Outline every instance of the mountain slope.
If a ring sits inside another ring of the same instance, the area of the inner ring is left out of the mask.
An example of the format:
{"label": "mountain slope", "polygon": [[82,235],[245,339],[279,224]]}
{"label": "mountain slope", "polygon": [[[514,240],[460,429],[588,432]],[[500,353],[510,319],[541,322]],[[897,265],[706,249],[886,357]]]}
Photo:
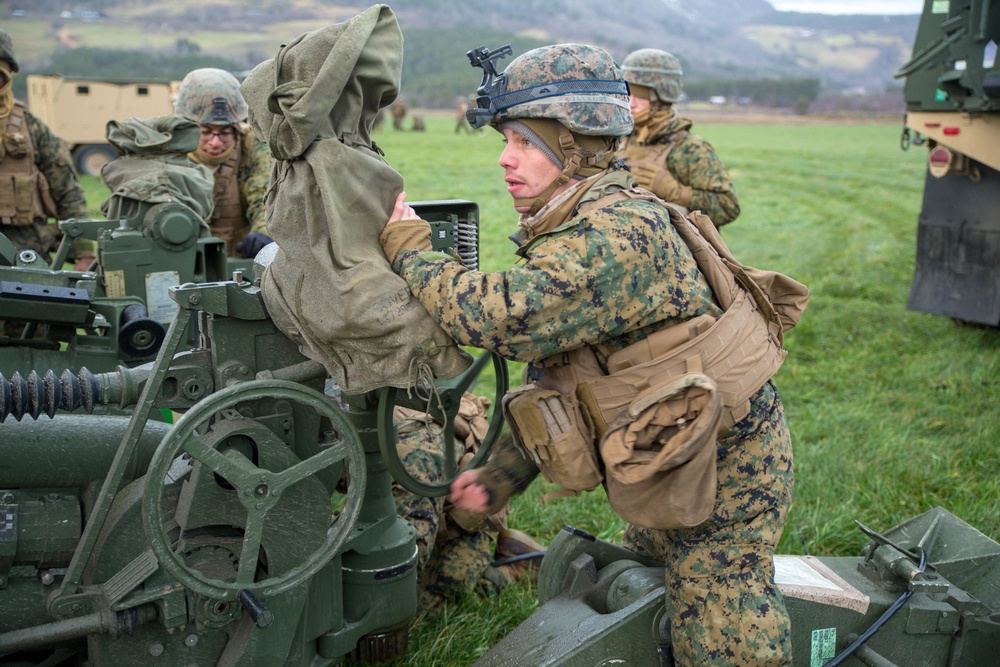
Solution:
{"label": "mountain slope", "polygon": [[[404,89],[411,88],[416,98],[435,105],[451,104],[455,94],[469,94],[478,82],[478,74],[469,67],[464,51],[483,44],[493,47],[512,41],[516,52],[542,44],[566,41],[588,42],[607,48],[618,61],[635,48],[654,47],[670,50],[682,60],[686,80],[815,77],[828,89],[862,88],[878,92],[893,84],[891,75],[909,56],[918,16],[829,16],[778,12],[765,0],[630,0],[612,5],[605,0],[506,0],[502,3],[479,0],[398,0],[392,3],[406,38]],[[369,4],[344,0],[334,3],[318,0],[93,0],[89,10],[64,11],[62,0],[36,0],[23,18],[5,19],[3,26],[13,34],[27,69],[45,69],[53,54],[85,47],[139,49],[167,53],[195,50],[220,56],[248,68],[273,55],[280,44],[305,31],[347,19]]]}

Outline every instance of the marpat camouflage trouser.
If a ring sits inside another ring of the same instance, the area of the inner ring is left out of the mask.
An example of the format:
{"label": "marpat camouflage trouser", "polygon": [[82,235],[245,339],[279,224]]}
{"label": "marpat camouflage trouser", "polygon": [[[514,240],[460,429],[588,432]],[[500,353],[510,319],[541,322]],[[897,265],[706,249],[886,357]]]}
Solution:
{"label": "marpat camouflage trouser", "polygon": [[678,666],[774,667],[791,664],[790,622],[781,594],[774,581],[773,554],[782,532],[791,497],[793,482],[791,441],[780,400],[770,381],[752,403],[751,414],[718,442],[718,485],[716,505],[711,519],[693,529],[669,531],[628,526],[623,541],[626,547],[666,562],[666,603],[671,625],[671,638],[674,658]]}
{"label": "marpat camouflage trouser", "polygon": [[55,250],[61,237],[61,233],[57,225],[37,221],[32,224],[19,226],[11,225],[0,225],[0,233],[4,234],[18,250],[32,249],[42,255],[44,260],[48,262],[48,252]]}
{"label": "marpat camouflage trouser", "polygon": [[[478,588],[485,593],[495,592],[503,582],[490,574],[489,564],[493,559],[497,532],[484,523],[479,529],[468,531],[449,519],[444,507],[444,498],[428,498],[411,494],[397,484],[393,484],[393,492],[397,507],[397,515],[406,519],[415,527],[417,540],[419,589],[421,610],[439,608],[444,602],[457,600],[464,592]],[[399,435],[398,450],[409,473],[421,482],[435,484],[442,480],[444,472],[438,441],[441,436],[427,428]]]}

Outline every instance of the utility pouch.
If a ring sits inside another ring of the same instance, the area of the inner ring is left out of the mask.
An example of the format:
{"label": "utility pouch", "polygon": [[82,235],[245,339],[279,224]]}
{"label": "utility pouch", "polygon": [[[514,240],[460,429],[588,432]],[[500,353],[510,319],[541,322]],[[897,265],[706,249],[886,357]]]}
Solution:
{"label": "utility pouch", "polygon": [[13,224],[18,225],[29,225],[34,222],[35,204],[35,178],[26,174],[17,174],[12,178],[14,194],[13,198],[14,206],[14,217]]}
{"label": "utility pouch", "polygon": [[552,389],[543,389],[534,384],[527,384],[511,391],[503,398],[502,409],[516,444],[530,456],[548,481],[573,491],[591,491],[603,481],[603,474],[597,456],[593,432],[589,419],[574,396]]}
{"label": "utility pouch", "polygon": [[610,427],[600,444],[600,453],[606,469],[605,485],[609,501],[617,514],[630,523],[654,529],[674,529],[694,527],[708,519],[714,509],[717,483],[716,456],[716,437],[722,417],[722,400],[715,382],[703,373],[687,373],[667,380],[637,394],[626,409]]}

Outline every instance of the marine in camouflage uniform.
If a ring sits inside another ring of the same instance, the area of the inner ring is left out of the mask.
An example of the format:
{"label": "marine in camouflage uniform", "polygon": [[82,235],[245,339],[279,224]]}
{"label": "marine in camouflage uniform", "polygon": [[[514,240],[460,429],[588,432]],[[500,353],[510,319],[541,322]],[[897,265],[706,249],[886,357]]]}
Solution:
{"label": "marine in camouflage uniform", "polygon": [[[22,157],[30,150],[33,155],[33,167],[27,166],[16,176],[8,176],[10,183],[15,178],[32,178],[37,184],[32,186],[33,211],[21,206],[23,218],[6,217],[8,213],[13,213],[14,194],[5,190],[1,196],[11,198],[0,203],[4,212],[0,220],[0,231],[19,249],[32,249],[44,255],[55,248],[62,235],[57,225],[48,223],[50,218],[61,220],[87,217],[87,207],[84,193],[79,183],[66,142],[53,134],[43,122],[27,110],[22,103],[14,99],[12,89],[12,75],[20,70],[9,34],[0,29],[0,132],[2,139],[0,146],[0,165]],[[85,243],[75,247],[69,257],[79,260],[93,257],[94,253]]]}
{"label": "marine in camouflage uniform", "polygon": [[662,198],[691,210],[701,210],[719,227],[738,218],[740,208],[734,186],[725,167],[711,145],[699,135],[689,132],[693,121],[679,116],[673,108],[681,94],[681,68],[679,60],[669,53],[656,49],[641,49],[628,55],[622,65],[624,77],[630,86],[632,110],[635,126],[619,154],[632,171],[640,185]]}
{"label": "marine in camouflage uniform", "polygon": [[[476,590],[483,594],[496,593],[507,582],[501,572],[489,565],[493,559],[498,533],[506,527],[506,505],[490,516],[465,512],[454,507],[442,497],[431,498],[411,493],[397,483],[393,483],[393,493],[397,506],[397,515],[406,519],[415,528],[418,552],[419,606],[422,611],[433,613],[440,611],[446,603],[458,600],[468,591]],[[409,474],[425,484],[438,485],[445,479],[441,426],[424,413],[397,407],[395,413],[398,434],[397,451]],[[465,447],[457,447],[460,458],[456,462],[459,468],[464,467],[478,449],[488,429],[487,411],[490,399],[465,393],[454,425],[456,442],[464,442]]]}
{"label": "marine in camouflage uniform", "polygon": [[[552,154],[564,165],[565,188],[549,186],[520,218],[516,235],[518,263],[504,272],[486,273],[467,270],[457,259],[431,249],[428,224],[414,219],[390,219],[381,236],[387,257],[425,307],[459,343],[492,350],[509,359],[528,362],[537,377],[547,359],[589,344],[602,364],[608,355],[661,329],[707,313],[718,316],[721,310],[691,253],[669,221],[667,209],[652,201],[627,198],[604,200],[607,195],[637,187],[634,178],[610,154],[616,147],[614,139],[629,133],[633,121],[626,108],[624,84],[617,92],[593,93],[593,81],[621,81],[621,73],[605,51],[582,45],[561,45],[533,50],[512,61],[490,95],[489,119],[512,143],[512,122],[522,136]],[[624,542],[627,547],[663,560],[673,656],[677,665],[786,665],[791,663],[790,625],[783,599],[774,582],[773,554],[784,525],[793,483],[791,442],[778,392],[769,380],[752,398],[750,414],[717,441],[718,488],[712,517],[690,530],[655,530],[629,525]],[[513,447],[501,448],[481,470],[464,473],[486,488],[491,509],[525,488],[538,473],[531,459]],[[567,81],[566,95],[533,100],[532,87]],[[554,119],[561,128],[555,141],[545,119]]]}
{"label": "marine in camouflage uniform", "polygon": [[233,75],[223,70],[212,68],[203,68],[190,72],[182,81],[175,104],[175,113],[199,124],[203,131],[198,150],[188,154],[192,160],[209,168],[214,174],[214,211],[209,222],[213,235],[226,240],[229,256],[251,258],[272,240],[266,230],[264,199],[270,182],[271,158],[266,145],[259,141],[246,122],[248,110],[239,88],[239,83]]}

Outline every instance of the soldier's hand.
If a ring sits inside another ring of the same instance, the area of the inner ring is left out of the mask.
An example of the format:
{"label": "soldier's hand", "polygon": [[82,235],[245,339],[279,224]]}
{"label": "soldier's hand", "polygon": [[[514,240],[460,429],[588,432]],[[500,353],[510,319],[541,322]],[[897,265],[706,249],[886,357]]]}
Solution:
{"label": "soldier's hand", "polygon": [[77,271],[84,272],[89,271],[96,261],[96,257],[79,257],[74,262],[74,270]]}
{"label": "soldier's hand", "polygon": [[393,211],[390,217],[386,223],[386,226],[400,220],[420,220],[421,218],[412,207],[406,204],[406,192],[401,192],[397,197],[395,202]]}
{"label": "soldier's hand", "polygon": [[478,481],[479,472],[476,468],[462,472],[452,483],[449,499],[456,508],[472,512],[484,513],[488,509],[490,501],[489,491]]}
{"label": "soldier's hand", "polygon": [[640,164],[630,169],[640,186],[652,192],[666,201],[674,203],[680,203],[681,185],[666,168],[659,168],[646,164]]}
{"label": "soldier's hand", "polygon": [[252,259],[258,254],[258,252],[274,240],[266,234],[259,232],[251,232],[242,240],[236,244],[236,250],[243,258]]}

